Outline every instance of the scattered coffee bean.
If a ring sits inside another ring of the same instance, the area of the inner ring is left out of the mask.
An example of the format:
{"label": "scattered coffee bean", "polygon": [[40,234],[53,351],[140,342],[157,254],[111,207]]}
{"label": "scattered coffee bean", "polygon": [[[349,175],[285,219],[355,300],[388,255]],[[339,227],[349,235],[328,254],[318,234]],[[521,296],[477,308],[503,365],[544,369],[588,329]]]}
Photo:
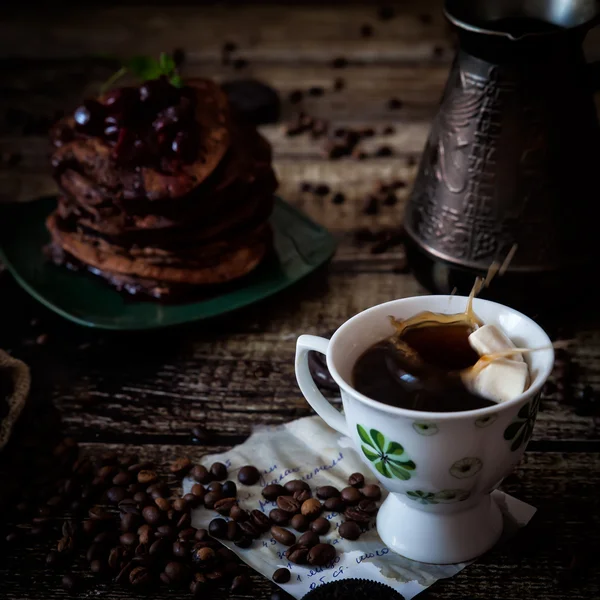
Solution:
{"label": "scattered coffee bean", "polygon": [[367,38],[372,36],[374,31],[372,25],[368,24],[363,24],[360,29],[360,35],[365,38]]}
{"label": "scattered coffee bean", "polygon": [[277,499],[277,506],[282,510],[289,513],[294,514],[300,511],[300,503],[291,496],[279,496]]}
{"label": "scattered coffee bean", "polygon": [[262,494],[264,498],[270,501],[274,501],[280,496],[286,494],[286,490],[283,486],[276,484],[272,484],[267,486],[262,490]]}
{"label": "scattered coffee bean", "polygon": [[149,556],[158,556],[166,554],[167,549],[168,545],[167,539],[159,538],[150,545],[149,550]]}
{"label": "scattered coffee bean", "polygon": [[210,534],[218,539],[225,539],[227,534],[227,523],[224,519],[220,518],[215,518],[210,522],[208,530]]}
{"label": "scattered coffee bean", "polygon": [[198,483],[192,486],[191,490],[191,494],[196,497],[200,502],[204,499],[206,492],[205,488],[200,484]]}
{"label": "scattered coffee bean", "polygon": [[437,45],[435,45],[433,49],[433,53],[434,57],[439,58],[443,56],[445,51],[443,46]]}
{"label": "scattered coffee bean", "polygon": [[120,543],[124,546],[130,546],[137,545],[138,541],[138,538],[136,534],[132,532],[128,532],[123,534],[119,537],[119,539]]}
{"label": "scattered coffee bean", "polygon": [[215,505],[215,503],[221,499],[222,497],[220,493],[218,492],[209,492],[205,495],[204,500],[204,504],[206,508],[213,509]]}
{"label": "scattered coffee bean", "polygon": [[332,62],[332,66],[335,70],[336,69],[344,68],[348,66],[348,61],[346,58],[342,57],[336,57]]}
{"label": "scattered coffee bean", "polygon": [[348,506],[352,506],[357,505],[363,496],[360,491],[353,487],[350,486],[345,488],[341,492],[341,498]]}
{"label": "scattered coffee bean", "polygon": [[375,501],[370,499],[364,499],[359,502],[358,507],[360,510],[368,514],[372,515],[377,513],[378,509],[377,505]]}
{"label": "scattered coffee bean", "polygon": [[187,457],[181,457],[174,461],[170,466],[170,471],[174,474],[179,477],[183,476],[188,473],[191,468],[191,460]]}
{"label": "scattered coffee bean", "polygon": [[48,553],[46,557],[46,565],[50,567],[55,567],[61,563],[62,559],[61,554],[58,552],[53,550]]}
{"label": "scattered coffee bean", "polygon": [[220,514],[224,516],[229,516],[232,507],[237,505],[237,499],[232,497],[223,498],[215,502],[214,506],[214,510]]}
{"label": "scattered coffee bean", "polygon": [[280,525],[287,525],[290,521],[290,514],[278,508],[270,510],[269,517],[275,524]]}
{"label": "scattered coffee bean", "polygon": [[340,496],[340,491],[333,486],[322,486],[317,488],[316,493],[317,497],[323,500]]}
{"label": "scattered coffee bean", "polygon": [[314,566],[325,566],[335,559],[336,553],[335,547],[330,544],[324,543],[319,543],[310,549],[308,555],[308,563]]}
{"label": "scattered coffee bean", "polygon": [[197,465],[192,468],[190,475],[193,479],[199,483],[206,485],[212,481],[211,473],[202,465]]}
{"label": "scattered coffee bean", "polygon": [[290,547],[285,553],[286,558],[292,563],[302,565],[307,564],[308,560],[308,556],[309,550],[306,546],[303,546],[298,543]]}
{"label": "scattered coffee bean", "polygon": [[372,216],[378,214],[379,210],[379,205],[377,197],[373,195],[368,195],[366,198],[363,210],[364,214]]}
{"label": "scattered coffee bean", "polygon": [[280,584],[284,584],[289,582],[291,578],[291,572],[286,568],[278,568],[274,573],[272,578],[275,583]]}
{"label": "scattered coffee bean", "polygon": [[375,153],[376,158],[377,157],[389,157],[393,155],[393,151],[391,147],[389,146],[383,145],[378,148]]}
{"label": "scattered coffee bean", "polygon": [[356,522],[352,521],[346,521],[340,525],[339,529],[339,533],[342,538],[353,541],[358,539],[361,535],[361,531],[360,527]]}
{"label": "scattered coffee bean", "polygon": [[153,484],[148,486],[146,490],[147,493],[150,494],[151,498],[155,499],[159,497],[163,497],[170,494],[168,487],[163,484]]}
{"label": "scattered coffee bean", "polygon": [[365,486],[360,490],[363,496],[372,500],[378,501],[381,497],[381,491],[380,487],[376,485],[371,484]]}
{"label": "scattered coffee bean", "polygon": [[388,206],[392,206],[396,205],[398,200],[397,197],[394,193],[389,193],[384,197],[383,201],[383,205]]}
{"label": "scattered coffee bean", "polygon": [[159,478],[156,472],[151,470],[141,470],[137,475],[137,479],[139,483],[147,485],[153,483]]}
{"label": "scattered coffee bean", "polygon": [[301,514],[309,519],[315,518],[322,513],[323,509],[321,502],[315,498],[310,498],[304,502],[301,506]]}
{"label": "scattered coffee bean", "polygon": [[395,9],[391,6],[381,6],[378,10],[378,16],[380,20],[384,21],[391,20],[395,15]]}
{"label": "scattered coffee bean", "polygon": [[253,537],[247,536],[245,535],[239,540],[233,543],[237,546],[242,549],[246,549],[251,547],[253,541]]}
{"label": "scattered coffee bean", "polygon": [[323,87],[321,86],[313,86],[308,89],[308,95],[315,97],[319,97],[323,96],[325,91]]}
{"label": "scattered coffee bean", "polygon": [[206,490],[209,492],[215,492],[221,494],[222,494],[223,485],[222,483],[217,481],[213,481],[207,486]]}
{"label": "scattered coffee bean", "polygon": [[153,537],[153,533],[152,529],[148,524],[144,524],[138,528],[137,532],[139,539],[140,543],[144,544],[148,544]]}
{"label": "scattered coffee bean", "polygon": [[303,92],[299,90],[295,90],[291,92],[290,93],[288,97],[290,103],[292,104],[296,104],[302,101],[303,97]]}
{"label": "scattered coffee bean", "polygon": [[242,533],[237,522],[232,520],[227,523],[227,529],[226,538],[230,541],[234,542],[238,540],[242,537]]}
{"label": "scattered coffee bean", "polygon": [[[329,194],[330,193],[330,189],[328,185],[324,184],[319,184],[314,188],[314,193],[318,196],[325,196]],[[286,485],[286,489],[288,489],[287,484]],[[292,482],[287,482],[290,483]]]}
{"label": "scattered coffee bean", "polygon": [[120,525],[121,531],[125,532],[129,532],[134,530],[138,527],[140,519],[138,515],[131,513],[126,513],[121,515],[120,520]]}
{"label": "scattered coffee bean", "polygon": [[[308,518],[301,514],[296,514],[291,520],[291,524],[292,528],[299,532],[304,532],[308,529],[310,522]],[[284,514],[289,514],[288,512]]]}
{"label": "scattered coffee bean", "polygon": [[224,464],[219,462],[214,462],[210,468],[210,472],[213,478],[217,481],[224,481],[227,477],[227,469]]}
{"label": "scattered coffee bean", "polygon": [[311,523],[310,527],[311,531],[319,535],[325,535],[329,530],[331,525],[330,521],[322,517],[320,517]]}
{"label": "scattered coffee bean", "polygon": [[231,586],[230,591],[237,594],[246,594],[251,589],[252,585],[251,579],[246,575],[242,574],[237,576],[234,578]]}
{"label": "scattered coffee bean", "polygon": [[154,500],[156,505],[161,511],[166,512],[171,509],[171,505],[169,501],[166,499],[162,497],[158,497]]}
{"label": "scattered coffee bean", "polygon": [[159,523],[162,519],[162,515],[160,511],[157,506],[153,505],[145,506],[142,511],[142,515],[146,522],[150,525],[155,525]]}
{"label": "scattered coffee bean", "polygon": [[173,500],[172,505],[174,510],[178,512],[182,512],[186,511],[188,507],[187,502],[184,498],[177,498]]}
{"label": "scattered coffee bean", "polygon": [[237,505],[233,505],[231,509],[229,514],[230,518],[231,518],[237,522],[242,522],[248,520],[250,517],[249,513]]}
{"label": "scattered coffee bean", "polygon": [[246,59],[242,58],[238,58],[234,60],[232,64],[233,68],[237,70],[241,70],[247,67],[249,63]]}
{"label": "scattered coffee bean", "polygon": [[112,481],[115,486],[126,486],[130,483],[132,478],[131,474],[125,471],[121,471],[115,475]]}
{"label": "scattered coffee bean", "polygon": [[[196,507],[202,502],[203,498],[204,497],[200,498],[191,493],[186,493],[183,498],[187,504],[190,508],[194,508]],[[198,485],[200,484],[195,484]]]}
{"label": "scattered coffee bean", "polygon": [[365,479],[363,474],[358,472],[350,475],[348,479],[348,484],[353,487],[358,488],[360,488],[364,486]]}
{"label": "scattered coffee bean", "polygon": [[270,528],[270,532],[273,538],[280,543],[286,546],[291,546],[296,543],[296,538],[294,534],[288,530],[282,527],[278,526],[274,526]]}
{"label": "scattered coffee bean", "polygon": [[347,520],[356,522],[362,524],[366,524],[370,522],[372,515],[365,512],[356,507],[349,507],[344,511],[344,516]]}
{"label": "scattered coffee bean", "polygon": [[344,89],[345,87],[345,81],[343,78],[339,77],[334,80],[334,82],[333,87],[335,91],[340,91]]}
{"label": "scattered coffee bean", "polygon": [[252,520],[256,526],[260,531],[265,532],[269,530],[272,524],[268,516],[261,511],[257,509],[251,511],[250,515]]}
{"label": "scattered coffee bean", "polygon": [[129,575],[129,580],[132,585],[138,587],[142,587],[149,584],[152,580],[150,574],[146,568],[142,566],[133,568]]}
{"label": "scattered coffee bean", "polygon": [[241,468],[238,474],[238,481],[244,485],[250,486],[256,484],[260,478],[260,474],[257,468],[253,466],[248,465]]}
{"label": "scattered coffee bean", "polygon": [[345,197],[343,193],[339,192],[333,195],[332,199],[332,203],[338,205],[342,205],[345,201]]}
{"label": "scattered coffee bean", "polygon": [[100,560],[96,559],[92,561],[91,560],[90,567],[91,572],[95,574],[99,574],[103,573],[106,569],[106,567],[105,563]]}
{"label": "scattered coffee bean", "polygon": [[61,582],[63,588],[67,591],[71,592],[75,591],[78,586],[78,582],[77,578],[73,575],[64,575]]}
{"label": "scattered coffee bean", "polygon": [[252,519],[239,523],[241,531],[248,537],[252,539],[256,539],[260,536],[261,532]]}
{"label": "scattered coffee bean", "polygon": [[301,535],[298,540],[298,544],[308,548],[310,548],[314,546],[320,542],[318,534],[313,531],[308,531]]}
{"label": "scattered coffee bean", "polygon": [[295,492],[294,491],[293,498],[297,501],[302,505],[304,502],[312,497],[312,492],[309,490],[299,490]]}
{"label": "scattered coffee bean", "polygon": [[395,132],[396,131],[394,127],[389,125],[385,127],[382,132],[383,135],[393,135]]}
{"label": "scattered coffee bean", "polygon": [[329,510],[333,512],[342,512],[346,507],[346,503],[342,499],[338,497],[339,498],[327,498],[323,504],[325,510]]}
{"label": "scattered coffee bean", "polygon": [[164,571],[172,582],[177,583],[185,580],[189,572],[186,566],[179,562],[173,561],[168,563],[165,567]]}

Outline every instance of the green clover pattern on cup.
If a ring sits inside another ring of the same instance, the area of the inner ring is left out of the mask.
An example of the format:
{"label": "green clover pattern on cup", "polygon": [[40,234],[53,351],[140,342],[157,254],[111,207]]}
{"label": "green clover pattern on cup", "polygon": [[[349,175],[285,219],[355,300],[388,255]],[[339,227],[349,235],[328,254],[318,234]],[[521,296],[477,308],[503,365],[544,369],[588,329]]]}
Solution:
{"label": "green clover pattern on cup", "polygon": [[475,426],[480,428],[484,428],[490,425],[495,422],[499,415],[492,413],[492,414],[483,416],[475,420]]}
{"label": "green clover pattern on cup", "polygon": [[413,429],[420,435],[426,436],[430,436],[438,433],[438,427],[436,424],[428,422],[414,422],[412,425]]}
{"label": "green clover pattern on cup", "polygon": [[481,469],[483,465],[482,461],[478,458],[474,457],[466,457],[455,462],[450,468],[450,474],[454,477],[462,479],[471,477],[477,474]]}
{"label": "green clover pattern on cup", "polygon": [[408,498],[422,504],[426,505],[430,504],[449,503],[461,502],[469,498],[470,494],[469,490],[455,489],[451,489],[438,492],[426,492],[419,490],[411,491],[407,491],[406,494]]}
{"label": "green clover pattern on cup", "polygon": [[362,451],[368,460],[372,462],[376,470],[382,475],[387,478],[394,479],[409,480],[416,467],[415,463],[409,458],[403,448],[399,443],[387,440],[385,436],[374,428],[368,432],[362,425],[357,425],[357,429],[359,436],[363,443],[361,446]]}
{"label": "green clover pattern on cup", "polygon": [[511,451],[515,451],[528,442],[532,435],[540,399],[540,394],[539,394],[528,403],[522,406],[513,422],[504,430],[504,439],[512,442],[510,447]]}

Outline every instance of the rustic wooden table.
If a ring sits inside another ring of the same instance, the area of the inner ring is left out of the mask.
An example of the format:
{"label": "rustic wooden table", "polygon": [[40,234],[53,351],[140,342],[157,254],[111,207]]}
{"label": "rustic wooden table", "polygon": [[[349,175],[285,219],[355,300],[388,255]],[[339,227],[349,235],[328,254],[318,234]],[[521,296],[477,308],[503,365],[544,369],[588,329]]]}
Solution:
{"label": "rustic wooden table", "polygon": [[[398,273],[403,257],[401,246],[376,255],[354,235],[364,226],[378,231],[401,223],[403,207],[453,53],[453,41],[437,0],[401,1],[392,19],[382,20],[372,3],[287,2],[282,6],[271,4],[172,8],[165,5],[58,9],[12,8],[0,24],[0,115],[0,201],[24,201],[55,192],[47,162],[46,123],[59,110],[70,109],[110,74],[112,67],[102,55],[131,56],[183,48],[186,54],[185,73],[225,79],[256,77],[273,85],[282,94],[284,119],[298,109],[286,100],[291,91],[320,85],[326,91],[322,97],[307,96],[300,108],[340,126],[349,124],[371,126],[379,133],[365,144],[366,151],[389,145],[394,156],[330,161],[322,157],[322,142],[305,135],[287,138],[280,124],[262,128],[273,145],[281,195],[334,233],[340,246],[328,270],[262,304],[210,323],[150,334],[113,335],[77,327],[46,311],[22,292],[6,273],[0,275],[0,346],[31,364],[34,382],[29,408],[11,445],[2,453],[3,473],[26,461],[29,439],[46,426],[57,430],[52,411],[59,413],[62,433],[78,439],[85,451],[96,455],[111,449],[123,454],[134,452],[163,464],[181,454],[194,458],[241,443],[255,425],[282,423],[312,413],[296,386],[293,368],[294,343],[299,333],[327,334],[356,312],[383,301],[424,292],[410,275]],[[532,599],[600,598],[600,574],[592,569],[566,590],[555,582],[575,553],[597,552],[600,535],[600,439],[596,430],[598,418],[575,408],[569,400],[586,384],[599,385],[600,328],[598,320],[570,321],[564,324],[577,341],[572,356],[577,375],[573,380],[559,379],[560,392],[545,396],[529,451],[504,489],[539,508],[537,516],[515,544],[497,548],[452,579],[438,582],[428,593],[429,598]],[[26,542],[0,560],[0,598],[63,598],[59,575],[44,568],[50,542]],[[377,215],[364,215],[364,197],[378,181],[405,180],[397,205],[382,208]],[[301,182],[325,183],[347,197],[343,205],[299,191]],[[221,62],[224,41],[237,43],[236,57],[249,61],[241,71]],[[114,598],[137,598],[130,589],[99,583],[94,594]],[[268,598],[272,587],[266,579],[255,575],[253,598]],[[210,444],[194,442],[190,432],[198,424],[214,434]],[[600,47],[592,35],[587,47],[592,57],[600,57]],[[162,589],[155,597],[185,597],[185,592]],[[339,56],[349,60],[345,69],[332,69],[332,61]],[[344,91],[331,91],[336,76],[347,82]],[[392,96],[402,100],[402,108],[391,110],[387,103]],[[373,25],[372,37],[361,36],[363,24]],[[390,123],[396,133],[380,135]]]}

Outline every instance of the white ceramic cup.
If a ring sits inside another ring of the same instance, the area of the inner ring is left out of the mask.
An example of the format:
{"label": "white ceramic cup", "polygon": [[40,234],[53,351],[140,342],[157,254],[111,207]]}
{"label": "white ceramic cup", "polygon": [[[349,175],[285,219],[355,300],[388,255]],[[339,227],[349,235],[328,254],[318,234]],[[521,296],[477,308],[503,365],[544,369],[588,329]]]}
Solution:
{"label": "white ceramic cup", "polygon": [[[332,427],[350,438],[361,458],[390,493],[380,508],[377,519],[377,531],[389,549],[414,560],[438,564],[461,562],[475,558],[489,549],[496,543],[502,532],[502,514],[491,494],[519,461],[532,434],[542,387],[553,367],[554,353],[551,348],[526,355],[531,374],[531,384],[525,393],[510,401],[481,409],[457,412],[422,412],[390,406],[366,397],[352,388],[352,369],[360,355],[372,345],[390,336],[394,331],[388,317],[407,318],[426,310],[441,313],[459,313],[466,309],[467,297],[441,295],[406,298],[385,303],[361,312],[342,325],[330,339],[303,334],[297,341],[295,369],[299,387],[314,410]],[[484,323],[497,325],[520,347],[532,348],[550,346],[551,342],[546,333],[533,321],[518,311],[490,301],[474,299],[474,311]],[[321,394],[311,376],[308,365],[308,352],[312,350],[325,354],[329,371],[340,388],[344,411],[340,413]]]}

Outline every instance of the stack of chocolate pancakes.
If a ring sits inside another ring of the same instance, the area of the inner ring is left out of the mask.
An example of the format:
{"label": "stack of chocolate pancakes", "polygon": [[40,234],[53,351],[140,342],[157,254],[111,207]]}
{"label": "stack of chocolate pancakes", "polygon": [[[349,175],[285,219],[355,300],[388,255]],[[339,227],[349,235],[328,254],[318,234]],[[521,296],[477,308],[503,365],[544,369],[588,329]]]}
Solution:
{"label": "stack of chocolate pancakes", "polygon": [[268,223],[277,182],[271,166],[271,149],[268,142],[233,113],[222,89],[210,80],[190,80],[181,88],[173,87],[165,77],[145,82],[142,86],[116,89],[95,100],[89,100],[54,127],[52,163],[60,192],[57,208],[46,220],[51,237],[48,254],[55,263],[75,268],[87,268],[119,289],[156,298],[185,297],[197,290],[237,279],[253,270],[266,255],[271,245],[271,233]]}

